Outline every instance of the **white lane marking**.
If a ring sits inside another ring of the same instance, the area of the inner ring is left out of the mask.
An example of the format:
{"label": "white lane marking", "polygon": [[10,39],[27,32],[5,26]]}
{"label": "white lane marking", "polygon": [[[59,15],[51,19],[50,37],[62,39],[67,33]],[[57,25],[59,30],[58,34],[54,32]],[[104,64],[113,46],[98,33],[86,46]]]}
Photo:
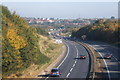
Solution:
{"label": "white lane marking", "polygon": [[48,77],[44,80],[46,80],[50,77]]}
{"label": "white lane marking", "polygon": [[73,69],[73,66],[70,70],[70,73]]}
{"label": "white lane marking", "polygon": [[[69,77],[70,73],[71,71],[72,73],[72,71],[75,66],[77,62],[77,60],[75,60],[75,61],[71,69],[70,70],[70,71],[67,75],[66,77]],[[78,57],[78,50],[76,46],[75,47],[77,51],[77,54],[76,59]]]}
{"label": "white lane marking", "polygon": [[69,46],[66,44],[68,48],[67,54],[63,60],[58,66],[57,68],[59,68],[64,62],[68,56],[69,52]]}
{"label": "white lane marking", "polygon": [[104,58],[100,52],[98,52],[101,56],[102,57],[106,67],[108,74],[109,80],[111,80],[110,75],[110,73],[106,62]]}
{"label": "white lane marking", "polygon": [[69,72],[66,77],[67,77],[71,74]]}
{"label": "white lane marking", "polygon": [[[113,57],[120,65],[120,61],[114,56]],[[90,45],[85,43],[85,44],[90,46],[92,47],[94,47]]]}
{"label": "white lane marking", "polygon": [[77,51],[77,58],[78,56],[78,50],[76,46],[75,47]]}
{"label": "white lane marking", "polygon": [[113,56],[114,59],[120,64],[120,63],[117,58],[116,58]]}
{"label": "white lane marking", "polygon": [[90,45],[90,46],[96,50],[100,55],[102,57],[106,67],[108,74],[109,80],[111,80],[110,76],[110,72],[108,68],[107,64],[104,58],[100,52],[98,51],[97,50],[97,49]]}
{"label": "white lane marking", "polygon": [[73,64],[73,68],[75,65],[76,64]]}
{"label": "white lane marking", "polygon": [[77,53],[77,57],[78,59],[78,55]]}
{"label": "white lane marking", "polygon": [[78,61],[75,61],[75,65],[76,63]]}
{"label": "white lane marking", "polygon": [[[67,44],[66,44],[68,49],[67,54],[64,59],[58,66],[57,68],[59,68],[63,63],[66,59],[69,53],[69,48]],[[44,80],[46,80],[50,77],[46,77],[46,79]],[[69,76],[69,75],[68,74],[68,76]]]}

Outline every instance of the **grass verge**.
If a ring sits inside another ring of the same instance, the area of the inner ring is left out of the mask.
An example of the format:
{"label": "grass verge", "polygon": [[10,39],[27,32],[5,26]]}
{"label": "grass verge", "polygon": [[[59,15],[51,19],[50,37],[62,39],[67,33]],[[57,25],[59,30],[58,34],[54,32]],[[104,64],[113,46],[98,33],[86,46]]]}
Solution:
{"label": "grass verge", "polygon": [[15,74],[13,74],[7,78],[12,78],[10,77],[15,78],[36,78],[39,73],[43,70],[47,68],[51,63],[59,57],[62,51],[62,48],[63,44],[57,44],[52,40],[47,37],[46,37],[39,35],[38,34],[39,38],[39,45],[38,43],[41,54],[42,53],[40,62],[38,61],[40,64],[33,64],[29,67],[23,71],[21,72],[19,72]]}

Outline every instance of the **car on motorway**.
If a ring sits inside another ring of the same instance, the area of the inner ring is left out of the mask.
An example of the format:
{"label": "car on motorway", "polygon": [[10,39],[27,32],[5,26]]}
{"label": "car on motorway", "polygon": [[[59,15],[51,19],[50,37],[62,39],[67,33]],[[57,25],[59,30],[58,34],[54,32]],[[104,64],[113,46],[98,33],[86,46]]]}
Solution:
{"label": "car on motorway", "polygon": [[50,77],[60,77],[61,74],[59,69],[57,68],[52,68],[51,70]]}
{"label": "car on motorway", "polygon": [[86,59],[86,55],[83,54],[78,57],[81,59]]}
{"label": "car on motorway", "polygon": [[105,54],[104,57],[104,59],[111,59],[112,58],[112,54]]}

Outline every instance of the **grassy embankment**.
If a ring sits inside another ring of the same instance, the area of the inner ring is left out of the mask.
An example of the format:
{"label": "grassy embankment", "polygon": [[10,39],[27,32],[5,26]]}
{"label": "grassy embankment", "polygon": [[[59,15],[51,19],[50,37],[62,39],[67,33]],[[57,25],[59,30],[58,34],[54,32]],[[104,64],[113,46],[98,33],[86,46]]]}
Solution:
{"label": "grassy embankment", "polygon": [[59,44],[59,45],[55,43],[50,39],[47,37],[43,35],[44,33],[46,36],[46,32],[42,31],[42,34],[39,33],[39,36],[38,33],[38,29],[30,27],[29,26],[26,22],[26,21],[22,19],[18,14],[17,16],[15,12],[13,13],[10,12],[7,7],[1,6],[0,7],[2,7],[2,42],[2,67],[3,77],[35,77],[36,74],[40,72],[41,69],[45,68],[54,60],[58,57],[61,51],[60,50],[62,46],[62,44]]}
{"label": "grassy embankment", "polygon": [[[59,45],[55,43],[54,42],[54,41],[48,38],[41,35],[38,35],[40,39],[39,40],[39,46],[40,44],[39,48],[41,52],[42,53],[50,59],[51,60],[45,63],[46,64],[38,65],[33,65],[35,64],[32,65],[21,74],[25,74],[22,76],[20,76],[24,78],[25,77],[34,77],[38,75],[42,70],[46,70],[46,69],[53,61],[57,59],[57,58],[61,53],[62,48],[60,48],[64,45],[60,44]],[[43,58],[44,60],[44,57]]]}

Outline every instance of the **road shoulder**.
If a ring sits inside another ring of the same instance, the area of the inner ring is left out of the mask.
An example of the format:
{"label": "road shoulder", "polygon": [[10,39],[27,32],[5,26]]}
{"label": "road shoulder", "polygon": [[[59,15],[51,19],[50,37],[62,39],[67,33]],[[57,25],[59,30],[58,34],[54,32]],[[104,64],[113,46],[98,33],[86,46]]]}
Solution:
{"label": "road shoulder", "polygon": [[40,73],[35,77],[38,78],[39,77],[40,79],[39,75],[44,75],[49,74],[49,73],[51,69],[52,68],[56,68],[58,65],[62,60],[65,56],[67,52],[67,46],[64,44],[61,49],[61,54],[52,62],[51,63],[51,64],[43,69],[42,68],[42,72],[41,70]]}

